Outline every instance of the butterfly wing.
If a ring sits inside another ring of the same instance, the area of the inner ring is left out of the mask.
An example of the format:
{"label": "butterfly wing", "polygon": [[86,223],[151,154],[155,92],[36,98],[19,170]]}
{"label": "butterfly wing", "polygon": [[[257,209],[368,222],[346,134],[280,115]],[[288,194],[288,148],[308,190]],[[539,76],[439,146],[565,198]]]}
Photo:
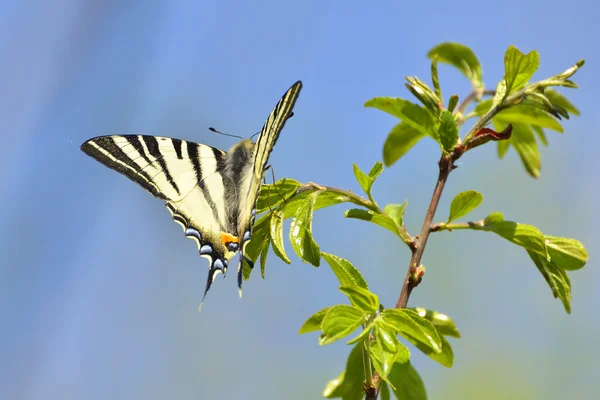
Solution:
{"label": "butterfly wing", "polygon": [[238,285],[241,296],[242,276],[242,263],[244,259],[253,268],[253,263],[245,255],[245,246],[248,244],[251,237],[251,229],[254,222],[256,202],[259,194],[261,183],[268,160],[270,154],[287,120],[291,115],[294,106],[302,87],[302,82],[297,80],[286,92],[270,114],[261,131],[254,147],[252,161],[252,169],[243,183],[247,186],[247,198],[240,203],[240,207],[237,224],[238,236],[240,239],[240,262],[238,268]]}
{"label": "butterfly wing", "polygon": [[218,273],[225,273],[230,259],[238,249],[238,241],[235,221],[231,221],[228,217],[225,201],[225,186],[222,172],[225,167],[226,155],[223,151],[204,145],[171,138],[140,135],[112,135],[92,138],[81,145],[82,151],[108,167],[126,176],[140,185],[156,197],[164,200],[174,220],[183,227],[185,235],[197,243],[200,255],[209,259],[210,265],[209,274],[204,296]]}

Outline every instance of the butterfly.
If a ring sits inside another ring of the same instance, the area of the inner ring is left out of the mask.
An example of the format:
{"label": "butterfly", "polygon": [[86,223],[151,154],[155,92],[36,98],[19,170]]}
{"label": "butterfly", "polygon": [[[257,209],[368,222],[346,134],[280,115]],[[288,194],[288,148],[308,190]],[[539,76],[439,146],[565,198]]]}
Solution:
{"label": "butterfly", "polygon": [[202,303],[216,276],[220,273],[226,274],[229,262],[236,252],[240,250],[240,260],[238,266],[238,285],[240,297],[242,293],[242,264],[244,260],[253,267],[245,252],[252,235],[252,228],[256,215],[256,204],[269,156],[286,122],[293,115],[292,111],[302,87],[301,81],[297,81],[285,93],[271,112],[261,130],[255,143],[250,139],[241,140],[226,152],[210,146],[173,138],[144,135],[119,135],[99,136],[88,140],[81,145],[82,151],[106,166],[124,175],[144,188],[154,196],[164,201],[174,221],[182,226],[185,236],[197,242],[199,254],[209,260],[209,271]]}

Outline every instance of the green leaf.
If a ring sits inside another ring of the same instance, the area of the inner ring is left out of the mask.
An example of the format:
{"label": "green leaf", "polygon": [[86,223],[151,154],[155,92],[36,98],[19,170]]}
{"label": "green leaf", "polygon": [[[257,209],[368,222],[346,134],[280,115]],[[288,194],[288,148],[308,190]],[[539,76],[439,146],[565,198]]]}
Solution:
{"label": "green leaf", "polygon": [[[521,105],[517,106],[511,107],[501,111],[494,117],[494,122],[501,122],[505,126],[509,124],[513,124],[513,129],[515,124],[535,125],[562,133],[564,130],[560,122],[547,113],[537,108],[527,105]],[[514,128],[513,130],[513,137],[514,135]]]}
{"label": "green leaf", "polygon": [[398,341],[394,332],[388,329],[385,325],[379,324],[375,324],[374,331],[375,341],[371,343],[367,346],[367,350],[371,359],[373,366],[383,380],[387,380],[387,377],[396,361],[400,361],[407,362],[410,357],[410,352],[408,348]]}
{"label": "green leaf", "polygon": [[[544,131],[540,126],[534,125],[529,125],[536,134],[541,143],[545,146],[548,146],[548,142]],[[508,141],[503,141],[506,142]]]}
{"label": "green leaf", "polygon": [[473,111],[476,115],[480,116],[483,115],[489,111],[492,106],[493,100],[494,99],[488,99],[483,101],[482,101],[477,104]]}
{"label": "green leaf", "polygon": [[510,141],[508,140],[499,140],[501,141],[497,141],[497,147],[498,155],[499,159],[502,159],[508,150],[510,146]]}
{"label": "green leaf", "polygon": [[454,94],[455,95],[450,96],[448,104],[448,111],[452,113],[455,109],[458,104],[459,99],[458,95]]}
{"label": "green leaf", "polygon": [[528,254],[532,259],[540,272],[543,276],[552,290],[554,297],[560,299],[567,313],[571,313],[571,293],[570,280],[565,270],[562,269],[553,262],[546,259],[533,251],[527,250]]}
{"label": "green leaf", "polygon": [[504,220],[504,215],[500,212],[494,212],[490,214],[484,219],[484,224],[485,226],[501,222],[505,221]]}
{"label": "green leaf", "polygon": [[289,265],[291,261],[286,254],[283,242],[283,219],[284,215],[283,211],[279,210],[275,210],[271,213],[270,224],[270,237],[273,244],[273,249],[276,255]]}
{"label": "green leaf", "polygon": [[300,183],[294,179],[284,178],[271,185],[261,185],[259,196],[257,200],[256,208],[257,214],[261,214],[262,212],[276,208],[280,204],[300,187]]}
{"label": "green leaf", "polygon": [[289,235],[290,241],[295,252],[302,260],[310,263],[315,266],[319,266],[320,262],[320,251],[319,247],[315,242],[312,236],[312,219],[315,203],[320,192],[314,192],[309,195],[297,210],[291,222]]}
{"label": "green leaf", "polygon": [[[266,214],[257,220],[252,229],[251,239],[246,246],[246,257],[255,263],[262,252],[264,251],[268,252],[269,242],[269,225],[270,215]],[[242,264],[244,280],[248,280],[252,270],[248,264],[244,261]]]}
{"label": "green leaf", "polygon": [[364,106],[376,108],[395,116],[418,131],[436,138],[437,136],[437,124],[433,116],[425,109],[418,105],[401,98],[382,97],[378,97],[367,101]]}
{"label": "green leaf", "polygon": [[440,124],[439,128],[438,133],[443,150],[447,153],[451,151],[458,142],[458,129],[456,121],[452,113],[444,109],[440,114]]}
{"label": "green leaf", "polygon": [[446,42],[438,45],[429,51],[428,56],[431,60],[437,55],[438,62],[443,62],[451,65],[459,69],[471,82],[474,87],[479,87],[483,86],[482,79],[482,71],[480,63],[472,50],[468,47],[458,43]]}
{"label": "green leaf", "polygon": [[413,338],[431,348],[436,352],[440,353],[442,350],[442,343],[439,334],[431,322],[424,318],[419,316],[419,314],[413,310],[407,309],[386,309],[380,315],[386,323],[394,327],[395,330],[403,336],[408,335]]}
{"label": "green leaf", "polygon": [[373,318],[375,319],[371,319],[371,322],[365,327],[363,329],[358,335],[348,341],[347,344],[354,344],[366,339],[374,327],[376,322],[378,321],[378,317]]}
{"label": "green leaf", "polygon": [[424,354],[426,355],[443,366],[449,368],[453,367],[454,358],[453,351],[450,343],[446,340],[444,336],[440,335],[441,345],[441,352],[437,352],[429,346],[419,341],[410,335],[406,334],[405,333],[404,337]]}
{"label": "green leaf", "polygon": [[559,106],[563,108],[574,115],[579,116],[580,114],[579,110],[565,97],[557,91],[550,89],[546,89],[544,93],[545,95],[550,101],[554,105]]}
{"label": "green leaf", "polygon": [[373,166],[370,171],[368,176],[374,180],[378,178],[383,171],[384,167],[383,163],[381,161],[377,161]]}
{"label": "green leaf", "polygon": [[322,335],[319,339],[319,345],[326,345],[334,342],[348,335],[357,329],[365,320],[365,313],[361,310],[359,308],[347,305],[336,305],[329,308],[323,319],[321,325]]}
{"label": "green leaf", "polygon": [[416,308],[412,308],[419,316],[426,319],[431,322],[436,329],[438,334],[458,338],[460,338],[460,333],[456,327],[454,322],[450,317],[445,314],[423,308],[417,307]]}
{"label": "green leaf", "polygon": [[383,151],[383,157],[385,165],[389,167],[392,165],[411,149],[419,140],[426,136],[426,134],[414,128],[410,125],[404,122],[401,122],[394,127],[389,134],[384,144]]}
{"label": "green leaf", "polygon": [[452,201],[450,208],[450,212],[447,223],[449,223],[462,217],[463,217],[480,205],[483,200],[483,196],[478,192],[473,190],[469,190],[460,193],[456,195]]}
{"label": "green leaf", "polygon": [[381,226],[389,230],[395,234],[399,235],[396,225],[395,221],[387,215],[381,214],[376,213],[370,210],[358,209],[354,208],[346,211],[344,215],[347,218],[362,219],[360,220],[368,221]]}
{"label": "green leaf", "polygon": [[366,312],[371,314],[376,312],[379,306],[379,300],[377,295],[372,293],[367,289],[357,286],[341,286],[339,289],[340,291],[348,296],[352,304],[356,307],[360,308]]}
{"label": "green leaf", "polygon": [[484,225],[484,229],[493,232],[506,239],[518,245],[536,253],[546,258],[547,254],[547,250],[544,236],[541,231],[534,226],[530,225],[522,224],[511,221],[501,221],[495,222],[487,220]]}
{"label": "green leaf", "polygon": [[311,332],[321,330],[321,325],[324,318],[326,314],[332,307],[328,307],[317,312],[307,319],[299,330],[298,334],[302,334]]}
{"label": "green leaf", "polygon": [[270,243],[269,238],[265,238],[263,241],[263,248],[260,254],[260,263],[261,277],[265,280],[265,276],[266,262],[269,251]]}
{"label": "green leaf", "polygon": [[390,400],[391,398],[390,389],[388,384],[384,381],[383,380],[380,384],[379,394],[381,400]]}
{"label": "green leaf", "polygon": [[404,363],[396,362],[393,366],[388,377],[388,381],[394,386],[393,391],[397,400],[427,400],[426,390],[423,382],[421,378],[409,361]]}
{"label": "green leaf", "polygon": [[576,270],[582,268],[586,263],[588,259],[588,253],[582,243],[575,239],[550,236],[545,235],[545,240],[548,254],[551,258],[551,262],[562,269],[569,270]]}
{"label": "green leaf", "polygon": [[410,92],[434,115],[438,115],[440,110],[439,105],[442,100],[438,98],[432,89],[426,84],[422,81],[416,77],[406,77],[406,81],[410,82],[405,85]]}
{"label": "green leaf", "polygon": [[374,179],[367,175],[355,164],[353,164],[354,173],[357,180],[359,184],[363,190],[366,194],[370,194],[371,192],[371,188],[374,181]]}
{"label": "green leaf", "polygon": [[353,348],[348,357],[345,371],[340,374],[336,379],[330,381],[326,386],[323,392],[324,398],[343,398],[343,400],[362,400],[364,396],[363,384],[365,380],[363,364],[362,348],[362,344],[358,344]]}
{"label": "green leaf", "polygon": [[350,199],[345,195],[324,190],[317,185],[313,184],[315,186],[311,188],[304,187],[301,193],[295,195],[292,199],[281,205],[279,209],[284,212],[284,219],[294,216],[298,209],[302,207],[307,199],[311,196],[316,196],[316,201],[313,208],[315,210],[350,201]]}
{"label": "green leaf", "polygon": [[384,207],[384,212],[393,220],[394,220],[399,227],[403,227],[403,216],[408,203],[406,199],[405,202],[401,204],[389,204]]}
{"label": "green leaf", "polygon": [[341,284],[341,286],[357,286],[365,289],[369,289],[367,283],[360,272],[347,260],[332,254],[321,252],[321,255],[329,265]]}
{"label": "green leaf", "polygon": [[507,50],[504,57],[505,69],[504,79],[507,87],[507,94],[510,94],[519,90],[525,86],[539,67],[539,53],[535,50],[528,53],[524,54],[515,47],[511,45]]}
{"label": "green leaf", "polygon": [[541,170],[541,157],[537,143],[530,127],[522,124],[513,124],[512,135],[510,141],[513,146],[519,155],[525,168],[530,175],[535,178],[539,177]]}
{"label": "green leaf", "polygon": [[[438,61],[437,60],[437,55],[434,55],[432,59],[431,67],[431,71],[432,83],[434,87],[435,95],[436,97],[442,101],[443,101],[443,98],[439,81],[439,77],[437,65]],[[451,110],[450,104],[448,108],[451,113],[453,110],[453,106]],[[455,103],[454,106],[456,105]]]}

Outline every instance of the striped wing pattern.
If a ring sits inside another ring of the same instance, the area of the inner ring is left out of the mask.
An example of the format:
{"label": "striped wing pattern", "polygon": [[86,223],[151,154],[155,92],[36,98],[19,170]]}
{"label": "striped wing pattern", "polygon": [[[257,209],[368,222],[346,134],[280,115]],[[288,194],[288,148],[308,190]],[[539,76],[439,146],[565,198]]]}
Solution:
{"label": "striped wing pattern", "polygon": [[238,224],[238,235],[240,239],[241,254],[238,269],[238,285],[241,295],[242,273],[242,264],[244,260],[253,268],[253,264],[245,255],[245,247],[249,242],[251,235],[251,229],[254,222],[256,202],[260,191],[261,182],[267,165],[269,156],[288,118],[290,118],[294,106],[302,87],[302,82],[297,80],[286,92],[279,101],[268,117],[262,128],[254,148],[253,156],[252,179],[249,180],[248,198],[245,205],[242,205],[239,215]]}
{"label": "striped wing pattern", "polygon": [[196,242],[201,255],[209,259],[210,266],[205,295],[217,273],[225,273],[229,262],[238,248],[237,232],[228,219],[224,202],[225,187],[222,174],[226,159],[226,153],[218,149],[208,146],[171,138],[140,135],[113,135],[93,138],[85,142],[80,148],[87,154],[107,166],[135,181],[157,198],[164,200],[175,221],[183,227],[186,236]]}
{"label": "striped wing pattern", "polygon": [[[172,138],[133,134],[101,136],[90,139],[82,144],[81,150],[106,166],[128,177],[156,197],[164,201],[174,220],[181,225],[186,236],[196,242],[201,256],[206,257],[210,263],[209,272],[203,300],[217,274],[226,272],[229,261],[239,248],[241,251],[238,272],[238,283],[241,296],[242,274],[242,260],[246,260],[252,267],[252,263],[245,255],[245,246],[249,242],[255,217],[255,208],[264,172],[270,154],[286,121],[292,114],[292,110],[303,84],[299,80],[287,90],[267,119],[253,148],[252,158],[240,165],[247,173],[232,177],[230,171],[235,159],[234,155],[209,146]],[[226,204],[232,193],[244,193],[234,203]]]}

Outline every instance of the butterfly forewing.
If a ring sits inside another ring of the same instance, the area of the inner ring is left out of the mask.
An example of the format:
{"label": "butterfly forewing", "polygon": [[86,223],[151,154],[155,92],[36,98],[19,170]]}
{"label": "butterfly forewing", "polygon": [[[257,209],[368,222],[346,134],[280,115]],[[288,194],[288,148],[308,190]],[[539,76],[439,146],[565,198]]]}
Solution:
{"label": "butterfly forewing", "polygon": [[302,87],[302,82],[297,80],[286,92],[269,115],[262,129],[255,145],[253,154],[252,173],[251,177],[247,183],[249,187],[247,191],[248,195],[248,199],[245,206],[241,208],[238,221],[238,233],[240,240],[241,254],[238,269],[238,284],[241,295],[242,272],[242,264],[245,259],[252,268],[252,262],[245,255],[245,248],[251,236],[251,228],[254,221],[256,202],[257,201],[264,172],[267,165],[269,156],[287,120],[291,115],[294,106]]}

